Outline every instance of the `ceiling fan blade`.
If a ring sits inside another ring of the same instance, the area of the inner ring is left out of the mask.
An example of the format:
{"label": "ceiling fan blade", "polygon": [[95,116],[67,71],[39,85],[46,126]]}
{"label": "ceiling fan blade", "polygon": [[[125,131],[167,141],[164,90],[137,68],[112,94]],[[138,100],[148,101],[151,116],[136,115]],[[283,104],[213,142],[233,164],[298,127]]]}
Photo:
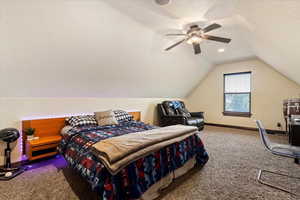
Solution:
{"label": "ceiling fan blade", "polygon": [[232,40],[228,38],[224,38],[215,36],[207,35],[202,36],[203,39],[211,40],[219,42],[228,43]]}
{"label": "ceiling fan blade", "polygon": [[203,33],[206,33],[213,30],[217,29],[221,27],[221,25],[215,23],[213,24],[212,24],[208,26],[201,30],[203,30]]}
{"label": "ceiling fan blade", "polygon": [[185,34],[166,34],[166,36],[188,36]]}
{"label": "ceiling fan blade", "polygon": [[186,38],[182,40],[181,40],[178,42],[165,49],[165,51],[167,51],[177,46],[187,40],[187,38]]}
{"label": "ceiling fan blade", "polygon": [[194,53],[196,54],[200,54],[201,52],[200,44],[198,43],[193,43]]}

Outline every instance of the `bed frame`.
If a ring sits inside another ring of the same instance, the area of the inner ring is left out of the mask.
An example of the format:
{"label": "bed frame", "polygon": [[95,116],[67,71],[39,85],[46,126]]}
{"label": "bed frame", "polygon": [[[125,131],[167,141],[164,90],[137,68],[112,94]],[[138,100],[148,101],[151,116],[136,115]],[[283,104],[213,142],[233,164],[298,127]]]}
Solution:
{"label": "bed frame", "polygon": [[[25,130],[29,128],[35,128],[35,136],[39,137],[40,138],[44,138],[56,136],[60,136],[61,129],[65,126],[65,119],[68,117],[61,117],[59,118],[47,118],[30,120],[26,120],[22,121],[22,154],[26,154],[26,145],[27,137],[23,130]],[[141,113],[140,111],[137,111],[133,112],[129,112],[133,117],[134,120],[139,121],[141,120]]]}

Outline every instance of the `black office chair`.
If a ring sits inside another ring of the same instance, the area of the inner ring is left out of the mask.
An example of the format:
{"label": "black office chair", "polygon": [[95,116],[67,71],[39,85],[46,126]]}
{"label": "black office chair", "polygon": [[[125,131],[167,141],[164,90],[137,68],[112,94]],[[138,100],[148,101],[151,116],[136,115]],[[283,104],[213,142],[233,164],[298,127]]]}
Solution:
{"label": "black office chair", "polygon": [[3,168],[0,168],[0,180],[9,180],[24,172],[26,170],[23,168],[13,168],[11,162],[11,152],[10,143],[15,142],[20,136],[20,134],[18,130],[13,128],[7,128],[0,131],[0,140],[1,140],[7,143],[7,146],[5,150],[5,163]]}
{"label": "black office chair", "polygon": [[[257,120],[256,122],[257,126],[258,127],[262,142],[267,150],[273,154],[275,155],[293,158],[296,160],[300,159],[300,147],[298,147],[290,145],[274,143],[270,141],[267,135],[267,133],[261,122],[262,121]],[[257,179],[259,183],[263,184],[276,189],[295,195],[297,195],[285,189],[263,181],[261,179],[263,172],[266,172],[283,176],[291,178],[299,179],[300,181],[300,177],[295,177],[280,173],[266,170],[260,170]]]}

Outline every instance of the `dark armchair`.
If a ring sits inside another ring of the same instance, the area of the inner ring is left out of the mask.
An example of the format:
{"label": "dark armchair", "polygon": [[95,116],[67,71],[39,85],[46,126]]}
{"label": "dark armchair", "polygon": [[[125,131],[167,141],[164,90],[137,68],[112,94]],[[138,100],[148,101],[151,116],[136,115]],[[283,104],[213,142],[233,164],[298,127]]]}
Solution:
{"label": "dark armchair", "polygon": [[203,130],[204,126],[204,119],[203,112],[189,112],[186,108],[184,102],[180,101],[179,100],[180,106],[176,108],[173,101],[165,101],[157,105],[159,121],[159,125],[162,126],[166,126],[180,124],[193,126],[197,126],[199,130]]}

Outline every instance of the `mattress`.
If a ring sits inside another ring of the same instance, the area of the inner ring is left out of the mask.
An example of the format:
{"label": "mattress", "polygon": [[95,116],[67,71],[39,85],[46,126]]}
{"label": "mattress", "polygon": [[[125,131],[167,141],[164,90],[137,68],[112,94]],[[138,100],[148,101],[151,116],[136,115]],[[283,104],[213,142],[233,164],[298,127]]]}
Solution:
{"label": "mattress", "polygon": [[97,157],[92,153],[92,145],[102,140],[112,137],[159,128],[158,127],[135,121],[131,121],[121,123],[117,125],[105,126],[93,126],[77,127],[70,129],[64,133],[63,138],[59,146],[59,150],[70,166],[89,182],[93,190],[97,191],[101,199],[132,199],[147,198],[142,194],[147,195],[147,191],[158,183],[165,180],[173,179],[176,171],[182,167],[191,160],[195,160],[196,164],[202,166],[208,161],[208,155],[199,136],[196,134],[189,137],[180,142],[176,142],[131,163],[115,175],[110,174],[109,172]]}
{"label": "mattress", "polygon": [[175,170],[171,173],[164,177],[156,183],[154,184],[143,194],[142,195],[140,199],[143,200],[152,200],[157,198],[160,196],[160,192],[164,189],[168,187],[173,181],[175,179],[185,174],[190,170],[195,167],[196,163],[196,158],[193,158],[188,161],[181,167]]}

